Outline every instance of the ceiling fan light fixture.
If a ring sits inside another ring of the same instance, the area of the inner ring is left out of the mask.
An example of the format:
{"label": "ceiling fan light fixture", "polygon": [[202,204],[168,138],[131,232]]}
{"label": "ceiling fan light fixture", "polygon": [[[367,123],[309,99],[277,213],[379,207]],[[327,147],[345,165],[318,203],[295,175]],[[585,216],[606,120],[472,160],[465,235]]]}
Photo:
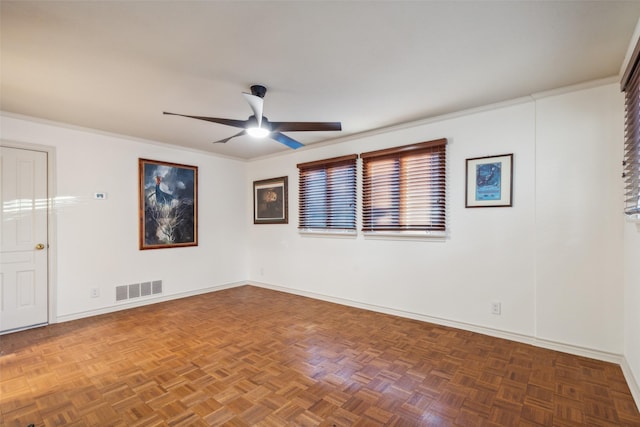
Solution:
{"label": "ceiling fan light fixture", "polygon": [[251,136],[257,138],[263,138],[267,136],[270,133],[268,129],[261,127],[251,127],[246,130],[247,133]]}

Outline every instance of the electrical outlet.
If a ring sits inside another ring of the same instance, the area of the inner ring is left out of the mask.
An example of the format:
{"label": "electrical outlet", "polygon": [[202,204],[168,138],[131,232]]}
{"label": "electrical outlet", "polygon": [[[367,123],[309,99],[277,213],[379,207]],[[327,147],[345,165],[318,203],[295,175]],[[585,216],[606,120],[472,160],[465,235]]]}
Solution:
{"label": "electrical outlet", "polygon": [[90,292],[91,299],[92,298],[98,298],[100,295],[99,288],[92,288]]}
{"label": "electrical outlet", "polygon": [[492,314],[496,315],[500,315],[501,313],[501,303],[499,302],[492,302],[491,309]]}

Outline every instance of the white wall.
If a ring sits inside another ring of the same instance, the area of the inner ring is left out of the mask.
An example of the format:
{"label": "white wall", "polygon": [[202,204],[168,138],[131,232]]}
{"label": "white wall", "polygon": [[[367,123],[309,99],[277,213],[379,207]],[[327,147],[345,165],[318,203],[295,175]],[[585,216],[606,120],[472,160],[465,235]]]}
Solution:
{"label": "white wall", "polygon": [[538,337],[554,341],[621,354],[623,349],[623,305],[624,291],[622,275],[622,215],[623,187],[621,176],[622,145],[624,138],[624,99],[617,84],[538,99],[536,105],[536,248],[536,317]]}
{"label": "white wall", "polygon": [[[249,232],[250,279],[255,282],[334,299],[347,300],[401,312],[422,315],[621,355],[623,347],[622,227],[620,213],[619,173],[622,99],[616,84],[601,86],[443,119],[413,127],[253,162],[249,170],[250,180],[289,175],[289,225],[251,225]],[[358,235],[354,238],[308,237],[297,233],[297,163],[429,140],[448,137],[448,218],[449,238],[443,241],[375,240]],[[465,158],[514,153],[514,207],[508,208],[464,209]],[[502,316],[490,314],[491,301],[502,301]]]}
{"label": "white wall", "polygon": [[[246,280],[246,220],[239,212],[246,212],[246,163],[160,145],[68,128],[3,115],[1,122],[1,140],[55,147],[56,185],[55,196],[58,201],[54,210],[56,225],[52,250],[57,258],[54,281],[57,289],[57,316],[61,319],[75,318],[100,311],[108,311],[120,305],[115,303],[115,286],[152,280],[163,280],[163,298],[191,293]],[[199,192],[199,234],[197,247],[139,251],[138,246],[138,157],[198,166]],[[93,199],[94,192],[107,192],[108,198],[103,201]],[[90,298],[90,288],[100,288],[100,298]]]}
{"label": "white wall", "polygon": [[635,380],[636,401],[640,406],[640,222],[634,223],[628,222],[625,224],[624,245],[625,256],[624,259],[624,274],[625,292],[624,299],[625,303],[624,354],[631,374]]}

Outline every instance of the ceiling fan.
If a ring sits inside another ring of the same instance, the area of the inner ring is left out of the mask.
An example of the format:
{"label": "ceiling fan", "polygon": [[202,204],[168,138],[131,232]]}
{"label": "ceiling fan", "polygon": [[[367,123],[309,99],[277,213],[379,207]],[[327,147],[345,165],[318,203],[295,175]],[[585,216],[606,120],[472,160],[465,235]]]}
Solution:
{"label": "ceiling fan", "polygon": [[293,149],[301,148],[303,144],[283,134],[282,132],[295,131],[341,131],[341,122],[270,122],[267,118],[262,115],[264,98],[267,88],[261,85],[251,85],[251,94],[243,92],[244,96],[248,102],[254,114],[246,120],[238,120],[221,118],[187,115],[165,112],[163,114],[180,116],[222,124],[243,129],[238,133],[213,143],[225,143],[231,139],[246,134],[260,138],[268,136],[272,139]]}

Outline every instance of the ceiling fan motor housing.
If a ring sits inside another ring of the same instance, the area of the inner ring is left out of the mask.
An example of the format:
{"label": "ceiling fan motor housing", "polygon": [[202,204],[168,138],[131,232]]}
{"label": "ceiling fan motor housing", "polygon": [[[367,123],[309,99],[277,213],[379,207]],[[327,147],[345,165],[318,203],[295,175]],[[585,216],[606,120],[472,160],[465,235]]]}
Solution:
{"label": "ceiling fan motor housing", "polygon": [[253,85],[250,87],[252,95],[257,96],[263,99],[265,95],[267,90],[265,86],[259,85]]}

